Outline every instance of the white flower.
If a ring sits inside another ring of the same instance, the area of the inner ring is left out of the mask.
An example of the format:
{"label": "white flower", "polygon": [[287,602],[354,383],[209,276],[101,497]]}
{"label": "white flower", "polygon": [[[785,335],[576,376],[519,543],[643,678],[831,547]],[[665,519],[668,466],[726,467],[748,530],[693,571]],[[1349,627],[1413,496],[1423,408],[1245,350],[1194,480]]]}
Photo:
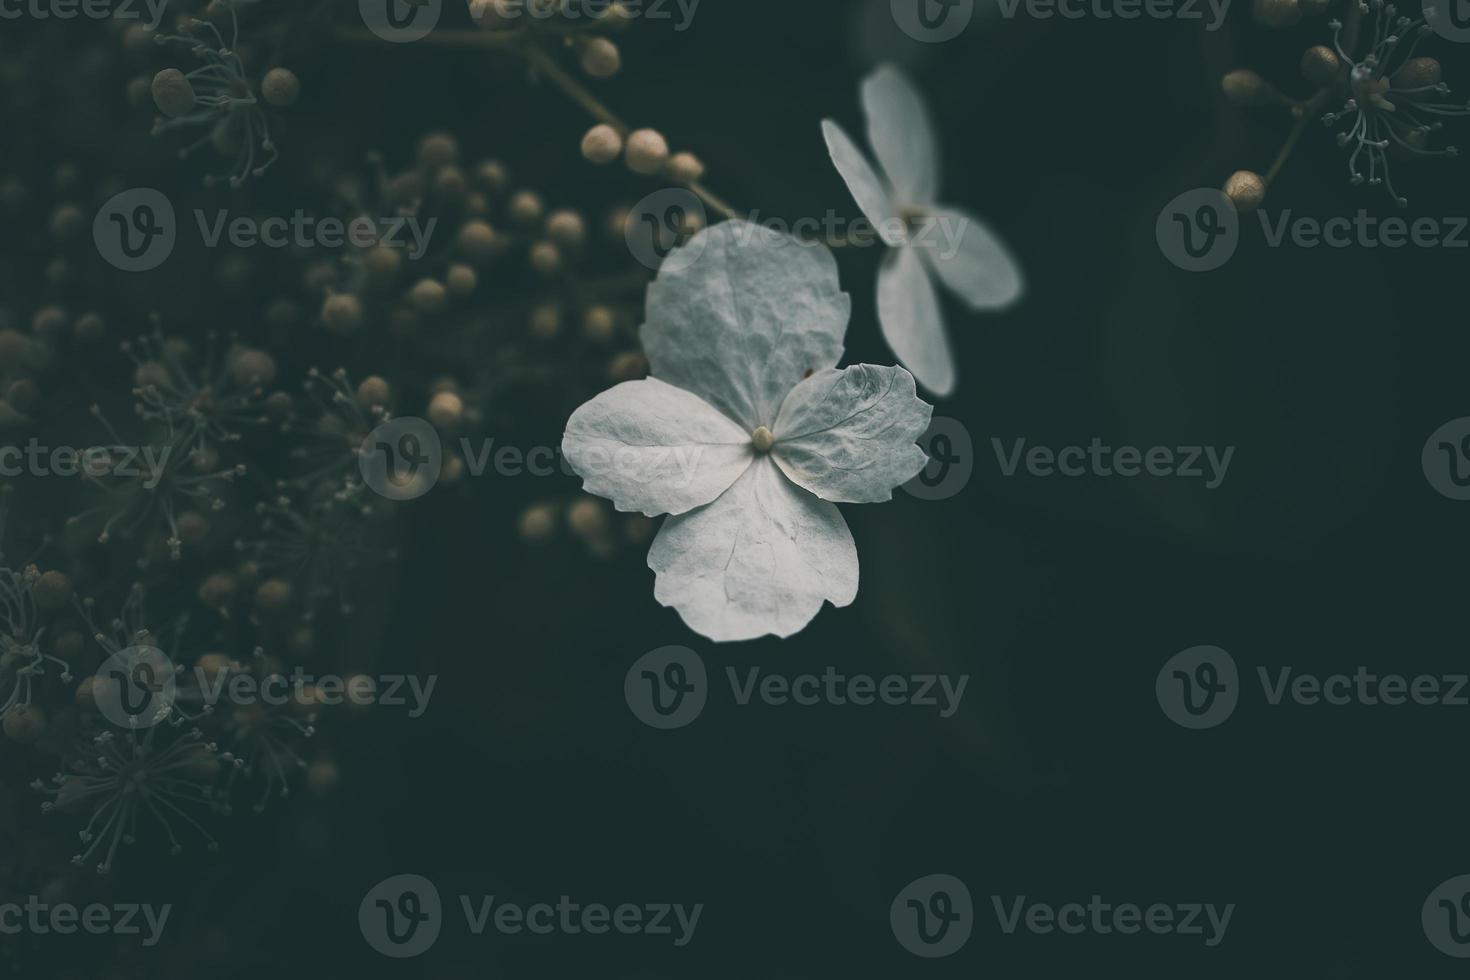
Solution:
{"label": "white flower", "polygon": [[676,609],[690,628],[717,642],[794,634],[811,621],[826,600],[840,607],[854,601],[860,568],[853,539],[835,503],[884,502],[927,463],[915,440],[927,429],[932,408],[917,397],[913,377],[902,368],[859,365],[838,370],[852,302],[840,285],[832,253],[747,222],[726,222],[704,231],[666,260],[649,292],[641,338],[654,377],[615,386],[579,408],[568,422],[562,450],[588,492],[611,499],[619,511],[669,516],[652,544],[647,561],[656,574],[655,598]]}
{"label": "white flower", "polygon": [[881,176],[839,125],[824,119],[823,130],[831,157],[857,203],[885,243],[893,248],[879,273],[878,308],[883,333],[899,359],[926,388],[944,397],[955,387],[955,366],[932,277],[936,276],[975,311],[998,309],[1017,301],[1024,291],[1022,273],[1008,249],[979,219],[963,211],[935,203],[939,190],[939,162],[934,132],[923,99],[901,72],[883,65],[864,81],[861,92],[870,143],[884,172]]}

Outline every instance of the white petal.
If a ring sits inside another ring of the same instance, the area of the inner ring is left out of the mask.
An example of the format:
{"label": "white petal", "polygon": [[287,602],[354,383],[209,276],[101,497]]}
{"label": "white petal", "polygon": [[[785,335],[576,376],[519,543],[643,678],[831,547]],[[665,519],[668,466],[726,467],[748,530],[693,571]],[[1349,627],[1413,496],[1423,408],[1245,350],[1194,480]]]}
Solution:
{"label": "white petal", "polygon": [[979,219],[965,212],[949,208],[938,208],[930,211],[930,222],[921,235],[928,245],[921,250],[942,281],[974,310],[992,310],[1011,305],[1024,294],[1024,279],[1019,264],[1005,244]]}
{"label": "white petal", "polygon": [[859,563],[853,539],[838,509],[790,483],[770,459],[758,459],[730,489],[714,502],[694,512],[667,519],[649,550],[648,564],[656,573],[655,596],[661,604],[675,608],[690,628],[714,641],[746,640],[769,634],[787,637],[805,628],[827,600],[840,607],[850,604],[858,591]]}
{"label": "white petal", "polygon": [[911,246],[892,250],[880,269],[878,284],[878,311],[883,334],[899,360],[926,389],[940,396],[947,396],[954,390],[955,368],[936,291],[924,264]]}
{"label": "white petal", "polygon": [[916,396],[914,378],[904,368],[857,365],[846,369],[821,372],[794,388],[782,408],[775,431],[777,442],[771,454],[784,473],[795,483],[829,502],[873,503],[891,500],[893,489],[905,483],[923,469],[929,459],[915,442],[928,427],[933,408]]}
{"label": "white petal", "polygon": [[867,117],[869,141],[887,176],[898,204],[909,206],[926,206],[935,200],[939,190],[939,166],[935,132],[923,97],[904,74],[891,66],[883,65],[864,80],[861,93],[864,110]]}
{"label": "white petal", "polygon": [[573,470],[583,478],[586,492],[612,500],[620,512],[641,512],[649,516],[683,513],[713,501],[739,478],[755,456],[748,434],[697,396],[653,378],[620,384],[579,407],[568,422],[561,449]]}
{"label": "white petal", "polygon": [[703,231],[684,247],[697,250],[693,262],[665,262],[647,295],[647,320],[640,333],[653,376],[698,395],[751,433],[760,425],[770,426],[785,396],[807,373],[834,366],[842,357],[844,337],[851,310],[851,298],[841,290],[835,260],[826,246],[805,244],[773,230],[746,222],[726,221]]}
{"label": "white petal", "polygon": [[897,210],[882,180],[865,157],[842,128],[831,120],[824,120],[822,126],[830,156],[860,209],[886,244],[895,245],[902,240],[896,220]]}

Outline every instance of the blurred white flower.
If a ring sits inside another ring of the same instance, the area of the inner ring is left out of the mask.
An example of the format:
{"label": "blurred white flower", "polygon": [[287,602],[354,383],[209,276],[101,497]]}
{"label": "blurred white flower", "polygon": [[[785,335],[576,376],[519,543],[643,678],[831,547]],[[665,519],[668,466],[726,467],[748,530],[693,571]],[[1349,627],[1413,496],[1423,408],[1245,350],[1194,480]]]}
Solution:
{"label": "blurred white flower", "polygon": [[870,143],[882,169],[879,173],[840,126],[828,119],[821,123],[831,157],[861,210],[892,250],[879,272],[878,309],[883,333],[899,359],[928,390],[945,397],[955,388],[955,365],[932,276],[936,277],[975,311],[1000,309],[1013,303],[1025,292],[1019,265],[1003,242],[977,218],[961,210],[935,203],[939,190],[939,163],[934,131],[921,96],[903,74],[891,66],[881,66],[863,82],[861,94]]}
{"label": "blurred white flower", "polygon": [[579,408],[568,422],[562,450],[590,493],[611,499],[619,511],[669,516],[652,544],[647,563],[656,572],[655,598],[676,609],[690,628],[717,642],[793,634],[807,625],[826,601],[845,607],[858,593],[859,563],[853,539],[835,503],[884,502],[927,463],[915,441],[928,427],[932,408],[917,397],[913,377],[902,368],[859,365],[837,370],[851,307],[830,251],[746,222],[726,222],[702,232],[666,261],[648,294],[647,320],[640,333],[653,378],[618,385]]}

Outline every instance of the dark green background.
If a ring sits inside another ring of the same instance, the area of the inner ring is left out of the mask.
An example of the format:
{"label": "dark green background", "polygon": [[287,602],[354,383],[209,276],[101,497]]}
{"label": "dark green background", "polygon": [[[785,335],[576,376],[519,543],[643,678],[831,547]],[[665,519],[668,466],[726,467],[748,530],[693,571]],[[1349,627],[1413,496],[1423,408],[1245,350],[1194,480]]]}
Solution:
{"label": "dark green background", "polygon": [[[862,591],[850,609],[825,609],[798,637],[721,647],[705,642],[655,602],[640,548],[602,563],[571,542],[530,549],[512,533],[517,503],[552,491],[493,479],[403,508],[399,576],[362,632],[384,638],[378,669],[440,675],[432,710],[417,720],[389,710],[335,722],[344,781],[339,794],[230,824],[224,852],[127,867],[133,893],[180,905],[156,976],[671,977],[1049,977],[1077,971],[1144,976],[1452,975],[1459,967],[1425,942],[1418,908],[1435,884],[1470,869],[1464,826],[1464,707],[1265,707],[1254,670],[1464,672],[1466,513],[1428,487],[1418,457],[1429,432],[1469,411],[1463,251],[1267,248],[1253,220],[1227,268],[1195,276],[1168,265],[1154,242],[1155,217],[1176,193],[1269,164],[1288,122],[1224,105],[1217,80],[1228,69],[1252,65],[1293,90],[1300,49],[1325,39],[1321,20],[1269,35],[1238,4],[1217,34],[1197,22],[980,20],[949,45],[899,47],[942,130],[946,199],[983,215],[1019,254],[1032,288],[1020,308],[992,317],[947,307],[961,367],[960,394],[936,407],[967,425],[977,452],[974,481],[952,500],[844,508],[862,557]],[[826,158],[817,123],[827,116],[860,133],[857,86],[872,57],[853,37],[859,2],[705,0],[687,33],[648,21],[627,38],[625,75],[599,89],[635,123],[656,126],[709,162],[709,185],[738,206],[789,219],[857,211]],[[347,51],[300,38],[306,100],[291,122],[297,142],[348,158],[376,146],[401,162],[424,130],[455,131],[471,154],[495,153],[555,201],[600,209],[646,190],[627,173],[592,171],[574,153],[586,120],[508,60],[415,47]],[[77,52],[60,84],[35,87],[6,130],[0,160],[13,170],[77,159],[193,195],[194,169],[132,133],[117,146],[123,72],[83,70],[98,28],[80,25],[27,42]],[[459,893],[516,900],[705,903],[695,942],[682,951],[652,937],[470,937],[456,914]],[[726,664],[782,672],[970,674],[962,710],[947,721],[922,708],[734,707],[721,679]],[[1209,950],[1199,938],[1000,935],[989,895],[1084,903],[1094,892],[1113,902],[1235,902],[1226,942]],[[1225,486],[1207,492],[1197,480],[1002,477],[989,440],[1085,445],[1094,435],[1112,444],[1237,446]],[[417,961],[387,962],[361,942],[356,904],[377,880],[407,871],[429,876],[454,909],[438,946]],[[1236,715],[1219,729],[1189,733],[1168,722],[1154,701],[1154,674],[1175,651],[1206,642],[1229,649],[1249,681]],[[703,717],[681,732],[646,729],[622,702],[623,673],[639,655],[668,643],[692,646],[720,680]],[[888,930],[888,903],[909,880],[939,871],[963,878],[979,904],[975,936],[953,959],[926,963],[904,953]],[[1314,125],[1266,205],[1317,218],[1395,210],[1382,192],[1347,186],[1345,157]],[[111,315],[138,323],[155,306],[186,322],[252,328],[215,290],[154,279]],[[1410,216],[1470,215],[1463,160],[1401,168]],[[872,312],[877,253],[839,258],[855,307],[849,359],[890,363]],[[302,204],[286,190],[305,165],[288,134],[281,168],[249,193],[256,207]],[[27,231],[9,229],[4,263],[12,280],[34,261]],[[503,441],[555,442],[562,419],[544,412]],[[1470,58],[1437,41],[1449,82],[1470,93]],[[73,949],[39,945],[37,969],[77,958]],[[209,954],[211,930],[231,938],[225,963]],[[368,349],[330,351],[371,365]]]}

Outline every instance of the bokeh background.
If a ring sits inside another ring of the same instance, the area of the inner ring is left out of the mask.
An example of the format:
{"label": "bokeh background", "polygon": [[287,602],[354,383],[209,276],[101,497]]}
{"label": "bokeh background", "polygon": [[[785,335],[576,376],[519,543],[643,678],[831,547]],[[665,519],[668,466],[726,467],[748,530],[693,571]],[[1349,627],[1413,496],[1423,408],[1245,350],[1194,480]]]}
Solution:
{"label": "bokeh background", "polygon": [[[1449,974],[1458,967],[1425,942],[1418,909],[1433,886],[1470,868],[1463,831],[1465,707],[1267,707],[1254,671],[1463,673],[1466,506],[1435,494],[1419,466],[1424,439],[1468,408],[1464,250],[1270,249],[1251,219],[1234,260],[1210,275],[1176,270],[1157,249],[1154,220],[1176,193],[1269,165],[1289,120],[1225,105],[1219,75],[1251,66],[1296,92],[1300,50],[1325,38],[1321,20],[1267,33],[1238,4],[1217,33],[1197,22],[981,17],[956,41],[919,45],[894,29],[884,0],[703,0],[688,31],[646,20],[623,40],[625,72],[597,89],[635,124],[656,126],[710,165],[709,185],[738,206],[785,219],[857,211],[827,160],[817,123],[828,116],[860,132],[857,83],[879,59],[902,63],[928,96],[943,139],[946,199],[982,215],[1019,255],[1031,284],[1024,304],[994,317],[947,308],[961,367],[959,395],[936,406],[973,436],[974,479],[951,499],[844,508],[863,560],[860,597],[788,640],[713,646],[655,603],[641,547],[599,560],[574,541],[529,544],[515,532],[520,507],[577,483],[487,477],[400,509],[397,561],[360,617],[329,642],[372,645],[377,670],[439,675],[432,708],[419,719],[388,709],[328,717],[343,778],[331,797],[301,796],[226,831],[221,854],[139,855],[118,870],[117,895],[177,905],[165,943],[122,958],[115,943],[67,937],[13,939],[15,975],[279,976],[612,977],[1054,976],[1080,969],[1158,976]],[[524,184],[592,214],[656,188],[618,169],[594,170],[575,151],[588,120],[511,58],[417,46],[352,47],[291,35],[304,90],[271,175],[240,193],[253,209],[312,206],[309,177],[375,149],[401,161],[426,130],[453,132],[469,154],[496,154]],[[3,170],[42,177],[61,162],[198,201],[216,200],[125,103],[127,71],[106,28],[83,22],[5,31]],[[433,951],[405,963],[378,957],[358,933],[357,904],[374,883],[401,872],[426,875],[445,897],[705,904],[695,941],[683,950],[655,937],[472,937],[455,914]],[[157,309],[180,329],[240,329],[293,362],[392,360],[398,339],[278,333],[247,320],[272,285],[270,268],[222,286],[219,255],[199,253],[137,278],[99,269],[68,288],[101,299],[124,334]],[[991,894],[1062,904],[1097,894],[1112,902],[1237,904],[1225,943],[1208,950],[1199,937],[1001,935],[989,906]],[[736,707],[722,681],[725,666],[791,674],[969,674],[963,708],[949,720],[924,707]],[[1227,480],[1212,492],[1195,480],[1004,477],[990,440],[1083,446],[1095,436],[1112,445],[1237,447]],[[1173,653],[1206,642],[1230,650],[1248,680],[1240,708],[1223,727],[1192,733],[1170,723],[1154,700],[1154,675]],[[979,905],[975,936],[950,960],[919,961],[898,946],[888,926],[888,903],[911,879],[941,871],[964,879]],[[671,643],[696,649],[719,682],[701,719],[678,732],[647,729],[623,703],[623,674],[641,654]],[[1314,126],[1271,193],[1267,210],[1319,217],[1396,211],[1377,189],[1349,187],[1343,154]],[[1450,159],[1399,170],[1410,216],[1470,216],[1465,164]],[[849,360],[891,363],[873,314],[876,251],[839,257],[855,306]],[[571,402],[552,391],[497,419],[499,443],[555,446]],[[47,254],[27,211],[7,224],[0,285],[27,291]],[[1470,92],[1470,57],[1436,40],[1448,82]],[[25,786],[5,785],[7,811],[33,808]]]}

